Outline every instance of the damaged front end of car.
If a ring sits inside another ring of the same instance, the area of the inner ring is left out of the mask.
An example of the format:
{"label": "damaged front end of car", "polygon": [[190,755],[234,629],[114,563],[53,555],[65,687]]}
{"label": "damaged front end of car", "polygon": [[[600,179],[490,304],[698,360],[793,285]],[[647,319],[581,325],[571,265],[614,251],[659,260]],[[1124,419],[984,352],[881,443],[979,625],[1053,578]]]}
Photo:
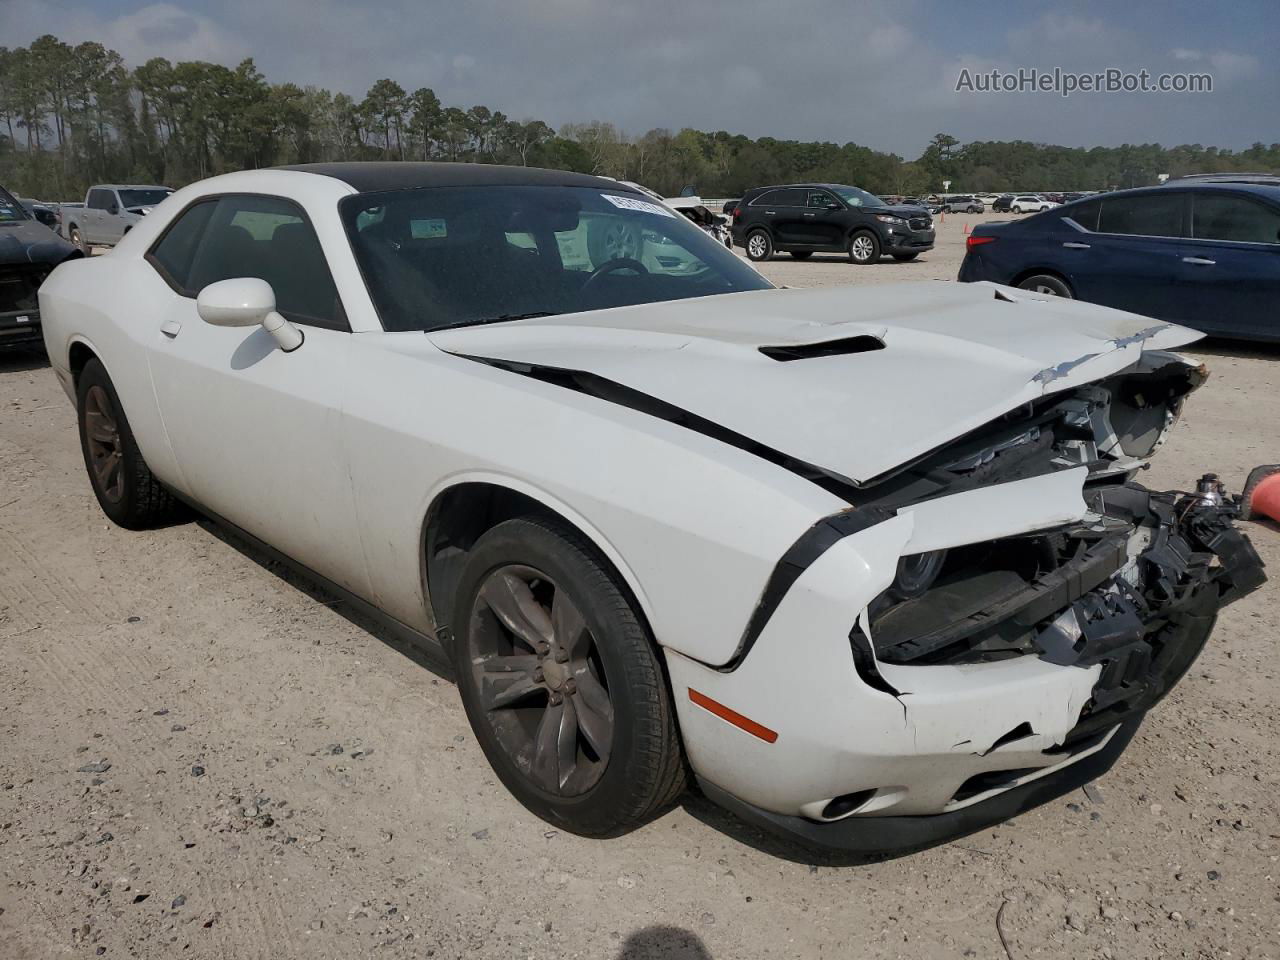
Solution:
{"label": "damaged front end of car", "polygon": [[[847,653],[864,688],[844,704],[810,708],[833,733],[810,734],[814,757],[826,750],[834,774],[816,777],[805,799],[779,789],[752,803],[713,777],[699,779],[713,798],[755,823],[818,847],[867,853],[912,850],[997,823],[1103,774],[1122,752],[1146,713],[1176,684],[1202,651],[1221,608],[1264,583],[1263,562],[1235,523],[1240,507],[1215,476],[1206,475],[1188,491],[1150,491],[1134,479],[1180,415],[1183,399],[1206,379],[1204,370],[1172,354],[1152,351],[1117,375],[1048,396],[849,492],[853,507],[822,522],[785,557],[735,661],[720,668],[763,678],[785,663],[771,619],[784,616],[788,591],[817,585],[809,573],[829,551],[848,550],[881,579],[862,601]],[[773,752],[792,730],[783,726]],[[781,714],[761,713],[766,724]]]}
{"label": "damaged front end of car", "polygon": [[1063,667],[1101,668],[1076,724],[1056,748],[1059,752],[1150,708],[1168,692],[1200,653],[1222,606],[1258,588],[1266,579],[1261,558],[1235,523],[1241,508],[1214,473],[1204,475],[1191,491],[1150,491],[1133,479],[1179,417],[1184,398],[1204,382],[1207,372],[1175,355],[1154,350],[1120,375],[1049,399],[1040,409],[1024,410],[887,478],[888,492],[867,497],[864,507],[894,503],[932,484],[946,492],[1081,466],[1089,470],[1081,491],[1086,508],[1079,520],[1017,535],[901,557],[893,585],[876,597],[850,638],[860,670],[870,682],[888,687],[879,665],[973,664],[1031,655]]}
{"label": "damaged front end of car", "polygon": [[1177,682],[1202,650],[1221,606],[1259,587],[1265,580],[1262,562],[1246,537],[1233,524],[1240,508],[1211,474],[1192,492],[1152,492],[1131,481],[1095,486],[1084,494],[1090,511],[1082,521],[1058,528],[904,558],[896,582],[871,604],[868,617],[875,650],[859,626],[850,640],[870,682],[885,683],[878,664],[911,665],[980,663],[1032,655],[1054,665],[1101,669],[1076,724],[1057,748],[1070,747],[1154,705]]}

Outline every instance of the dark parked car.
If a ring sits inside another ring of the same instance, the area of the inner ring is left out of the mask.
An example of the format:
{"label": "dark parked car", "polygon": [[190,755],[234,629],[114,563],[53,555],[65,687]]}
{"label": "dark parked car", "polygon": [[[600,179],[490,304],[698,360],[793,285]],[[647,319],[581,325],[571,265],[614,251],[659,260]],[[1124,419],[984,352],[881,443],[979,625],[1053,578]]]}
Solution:
{"label": "dark parked car", "polygon": [[1088,198],[1015,222],[983,224],[974,227],[958,277],[962,281],[989,281],[1082,300],[1150,316],[1227,337],[1280,341],[1280,186],[1193,182],[1184,184],[1123,191]]}
{"label": "dark parked car", "polygon": [[59,225],[59,220],[53,208],[31,199],[23,198],[17,198],[19,202],[27,213],[38,221],[56,232]]}
{"label": "dark parked car", "polygon": [[1014,198],[1014,194],[1002,194],[993,202],[991,208],[993,212],[1002,213],[1007,213],[1011,212],[1011,205]]}
{"label": "dark parked car", "polygon": [[54,267],[66,259],[81,256],[80,252],[30,215],[22,204],[5,190],[0,187],[0,347],[41,340],[37,294],[38,288]]}
{"label": "dark parked car", "polygon": [[815,251],[845,252],[855,264],[877,263],[886,254],[900,261],[908,261],[933,247],[935,236],[931,217],[918,206],[888,205],[881,198],[853,186],[833,184],[794,184],[757,188],[747,191],[733,212],[732,232],[734,243],[745,248],[749,258],[756,261],[769,260],[775,251],[788,251],[795,259],[805,259]]}

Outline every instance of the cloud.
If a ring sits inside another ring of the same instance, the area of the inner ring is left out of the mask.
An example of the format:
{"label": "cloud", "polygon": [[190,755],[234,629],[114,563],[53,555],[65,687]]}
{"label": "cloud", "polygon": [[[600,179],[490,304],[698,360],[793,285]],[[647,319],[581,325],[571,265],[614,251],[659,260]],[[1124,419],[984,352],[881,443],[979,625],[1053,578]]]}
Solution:
{"label": "cloud", "polygon": [[[1274,15],[1274,0],[1258,0],[1258,13],[1218,16],[1213,37],[1222,47],[1204,48],[1199,18],[1173,14],[1152,20],[1109,5],[1102,14],[1060,13],[1029,5],[986,12],[937,0],[796,0],[656,0],[630,5],[608,0],[466,0],[162,0],[0,0],[0,36],[10,46],[49,31],[69,41],[101,39],[136,65],[153,56],[207,59],[231,65],[250,55],[269,79],[324,86],[360,97],[378,78],[391,77],[408,90],[431,86],[447,105],[485,104],[510,116],[544,119],[555,127],[573,121],[606,120],[635,135],[653,127],[720,129],[756,136],[857,142],[914,158],[938,130],[962,139],[1025,139],[1072,144],[1196,141],[1238,147],[1270,135],[1257,104],[1280,97],[1280,67],[1263,52],[1267,34],[1253,23]],[[1215,76],[1214,94],[1179,100],[1176,96],[1096,95],[1062,99],[1051,94],[957,94],[958,71],[1055,67],[1084,73],[1102,69],[1203,70]]]}
{"label": "cloud", "polygon": [[33,38],[43,33],[52,33],[67,43],[97,41],[119,52],[130,65],[138,65],[153,57],[162,56],[172,60],[203,60],[233,64],[253,53],[243,34],[224,28],[208,16],[165,2],[148,4],[114,18],[104,17],[92,6],[53,0],[7,0],[0,26],[0,35]]}

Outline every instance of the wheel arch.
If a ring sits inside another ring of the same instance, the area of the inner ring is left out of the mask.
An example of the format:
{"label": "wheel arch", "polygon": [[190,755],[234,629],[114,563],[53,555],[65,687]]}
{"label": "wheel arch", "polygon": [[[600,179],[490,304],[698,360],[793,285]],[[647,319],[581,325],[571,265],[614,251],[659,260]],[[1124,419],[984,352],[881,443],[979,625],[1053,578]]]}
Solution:
{"label": "wheel arch", "polygon": [[87,341],[81,338],[74,338],[69,345],[67,354],[68,360],[68,369],[71,374],[73,386],[78,384],[80,376],[90,360],[97,359],[101,363],[101,358],[96,349]]}
{"label": "wheel arch", "polygon": [[454,592],[469,550],[483,534],[504,521],[521,517],[543,518],[565,524],[582,536],[617,578],[649,633],[653,636],[650,604],[634,573],[603,533],[575,510],[543,490],[509,477],[475,475],[454,478],[433,494],[422,523],[419,554],[422,590],[439,634],[442,629],[451,632]]}

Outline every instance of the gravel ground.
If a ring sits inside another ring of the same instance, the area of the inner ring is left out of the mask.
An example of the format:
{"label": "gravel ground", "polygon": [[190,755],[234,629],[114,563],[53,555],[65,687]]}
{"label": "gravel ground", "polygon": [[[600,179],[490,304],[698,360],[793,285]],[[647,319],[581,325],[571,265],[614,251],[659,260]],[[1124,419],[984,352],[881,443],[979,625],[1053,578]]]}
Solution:
{"label": "gravel ground", "polygon": [[[1211,645],[1177,690],[1156,710],[1116,768],[1092,787],[960,842],[894,861],[850,865],[813,861],[752,831],[695,798],[622,839],[592,842],[556,831],[524,812],[497,783],[472,739],[453,686],[330,599],[201,522],[135,534],[108,525],[90,495],[77,447],[73,413],[41,357],[18,352],[0,361],[0,957],[213,957],[723,958],[1280,957],[1277,674],[1275,640],[1280,623],[1274,584],[1225,611]],[[1237,486],[1250,466],[1280,460],[1280,353],[1213,345],[1196,351],[1214,371],[1146,479],[1181,486],[1213,468]],[[915,263],[857,268],[838,256],[764,264],[770,278],[793,286],[954,278],[969,217],[954,216],[942,226],[939,248]],[[1251,534],[1273,570],[1280,570],[1278,528],[1251,524]]]}

